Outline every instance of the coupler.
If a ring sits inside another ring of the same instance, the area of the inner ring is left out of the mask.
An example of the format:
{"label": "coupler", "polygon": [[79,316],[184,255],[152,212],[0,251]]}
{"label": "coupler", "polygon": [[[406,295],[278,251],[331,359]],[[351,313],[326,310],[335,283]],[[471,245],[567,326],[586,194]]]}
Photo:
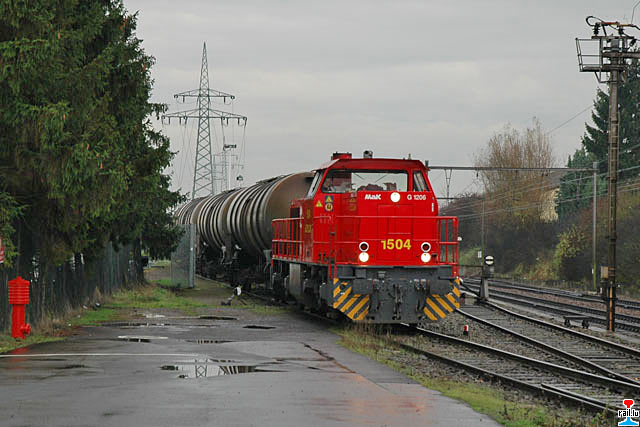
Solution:
{"label": "coupler", "polygon": [[19,276],[17,278],[8,282],[9,288],[9,304],[12,305],[12,337],[15,338],[25,339],[27,335],[31,333],[31,326],[25,322],[25,307],[29,302],[29,288],[30,282]]}

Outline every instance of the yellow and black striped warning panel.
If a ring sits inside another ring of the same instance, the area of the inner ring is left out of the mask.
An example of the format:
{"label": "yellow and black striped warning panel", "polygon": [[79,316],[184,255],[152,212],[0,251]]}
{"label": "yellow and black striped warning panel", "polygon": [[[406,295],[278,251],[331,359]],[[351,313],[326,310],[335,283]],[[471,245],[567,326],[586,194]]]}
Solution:
{"label": "yellow and black striped warning panel", "polygon": [[445,295],[432,294],[426,298],[426,302],[424,310],[425,315],[432,321],[437,321],[445,318],[447,314],[453,312],[455,309],[460,307],[459,299],[461,294],[456,285],[454,285],[451,292]]}
{"label": "yellow and black striped warning panel", "polygon": [[333,296],[334,300],[333,304],[333,308],[342,312],[354,321],[359,321],[363,320],[369,311],[370,303],[370,295],[353,294],[351,284],[347,282],[341,282],[341,284],[337,278],[334,281]]}

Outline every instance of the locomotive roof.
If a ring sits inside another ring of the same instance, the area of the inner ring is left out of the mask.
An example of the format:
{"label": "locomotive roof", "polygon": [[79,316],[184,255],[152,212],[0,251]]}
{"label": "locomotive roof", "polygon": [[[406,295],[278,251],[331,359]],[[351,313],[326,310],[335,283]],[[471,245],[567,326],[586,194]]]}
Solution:
{"label": "locomotive roof", "polygon": [[350,158],[348,159],[340,158],[338,159],[332,160],[320,166],[318,169],[322,169],[342,167],[348,169],[416,169],[414,168],[425,169],[424,165],[420,160],[406,159],[374,158]]}

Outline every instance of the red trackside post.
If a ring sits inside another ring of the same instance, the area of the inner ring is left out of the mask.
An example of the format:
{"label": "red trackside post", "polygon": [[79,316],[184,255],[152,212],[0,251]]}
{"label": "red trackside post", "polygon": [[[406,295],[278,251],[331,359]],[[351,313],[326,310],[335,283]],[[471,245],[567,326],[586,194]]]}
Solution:
{"label": "red trackside post", "polygon": [[18,338],[25,339],[31,330],[31,326],[25,322],[25,307],[29,302],[29,288],[30,282],[18,276],[17,278],[8,282],[9,288],[9,302],[12,306],[12,338]]}

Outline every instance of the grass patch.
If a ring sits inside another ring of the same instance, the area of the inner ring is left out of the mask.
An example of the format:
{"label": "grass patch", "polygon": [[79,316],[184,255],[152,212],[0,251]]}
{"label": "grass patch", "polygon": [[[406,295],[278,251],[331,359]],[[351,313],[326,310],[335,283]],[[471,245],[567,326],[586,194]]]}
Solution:
{"label": "grass patch", "polygon": [[181,288],[181,284],[179,283],[174,283],[169,279],[157,279],[152,282],[160,287],[170,289],[177,289]]}
{"label": "grass patch", "polygon": [[289,313],[293,311],[293,308],[288,306],[270,305],[262,301],[258,300],[259,301],[250,300],[247,305],[241,306],[235,306],[237,307],[244,308],[248,309],[257,314],[264,315],[275,315]]}
{"label": "grass patch", "polygon": [[124,290],[114,294],[112,300],[105,305],[105,308],[128,309],[148,309],[161,308],[183,310],[193,310],[193,309],[206,306],[206,304],[195,301],[189,298],[177,295],[168,290],[158,286],[151,285],[128,290]]}
{"label": "grass patch", "polygon": [[30,345],[41,343],[59,341],[63,339],[62,337],[50,336],[38,334],[28,335],[25,340],[17,339],[12,338],[10,335],[0,335],[0,353],[4,353],[12,350]]}
{"label": "grass patch", "polygon": [[468,403],[475,411],[487,414],[503,425],[511,427],[557,426],[568,426],[573,424],[569,410],[562,415],[558,415],[541,405],[511,402],[506,399],[504,391],[490,386],[472,383],[462,383],[450,380],[429,377],[425,375],[408,375],[426,387],[442,392],[446,396]]}
{"label": "grass patch", "polygon": [[197,302],[183,296],[177,295],[170,290],[160,287],[160,285],[150,285],[127,290],[122,290],[115,293],[99,308],[95,310],[84,310],[71,318],[66,322],[72,326],[94,326],[110,322],[124,320],[129,317],[129,311],[133,309],[158,309],[162,308],[179,310],[188,315],[193,315],[197,313],[197,308],[206,306],[206,304]]}
{"label": "grass patch", "polygon": [[[578,411],[554,409],[548,408],[542,404],[510,401],[501,388],[488,385],[454,380],[429,376],[414,369],[412,365],[405,362],[409,359],[417,359],[416,355],[394,348],[390,348],[386,341],[374,333],[385,333],[383,328],[374,325],[358,324],[339,328],[333,328],[332,331],[342,337],[340,344],[351,350],[365,355],[390,367],[395,370],[403,373],[417,382],[428,388],[439,391],[444,395],[467,403],[476,411],[488,415],[505,426],[514,427],[552,426],[556,427],[567,426],[588,426],[592,427],[614,425],[605,415],[592,417]],[[402,354],[402,358],[398,358],[398,354]]]}
{"label": "grass patch", "polygon": [[123,317],[123,313],[118,310],[111,308],[106,308],[102,307],[95,310],[84,310],[82,313],[71,318],[68,322],[72,326],[93,326],[108,322],[119,320]]}
{"label": "grass patch", "polygon": [[171,263],[171,261],[169,260],[154,260],[150,261],[150,268],[157,267],[170,267]]}
{"label": "grass patch", "polygon": [[[63,328],[82,326],[95,326],[104,323],[128,319],[130,309],[150,309],[161,308],[179,310],[188,315],[197,314],[197,309],[208,305],[177,294],[158,285],[149,285],[128,290],[122,290],[112,295],[100,308],[75,311],[59,323],[64,324]],[[0,335],[0,353],[38,343],[62,340],[64,338],[55,334],[64,335],[64,330],[52,331],[46,333],[29,335],[26,340],[16,340],[7,335]]]}

